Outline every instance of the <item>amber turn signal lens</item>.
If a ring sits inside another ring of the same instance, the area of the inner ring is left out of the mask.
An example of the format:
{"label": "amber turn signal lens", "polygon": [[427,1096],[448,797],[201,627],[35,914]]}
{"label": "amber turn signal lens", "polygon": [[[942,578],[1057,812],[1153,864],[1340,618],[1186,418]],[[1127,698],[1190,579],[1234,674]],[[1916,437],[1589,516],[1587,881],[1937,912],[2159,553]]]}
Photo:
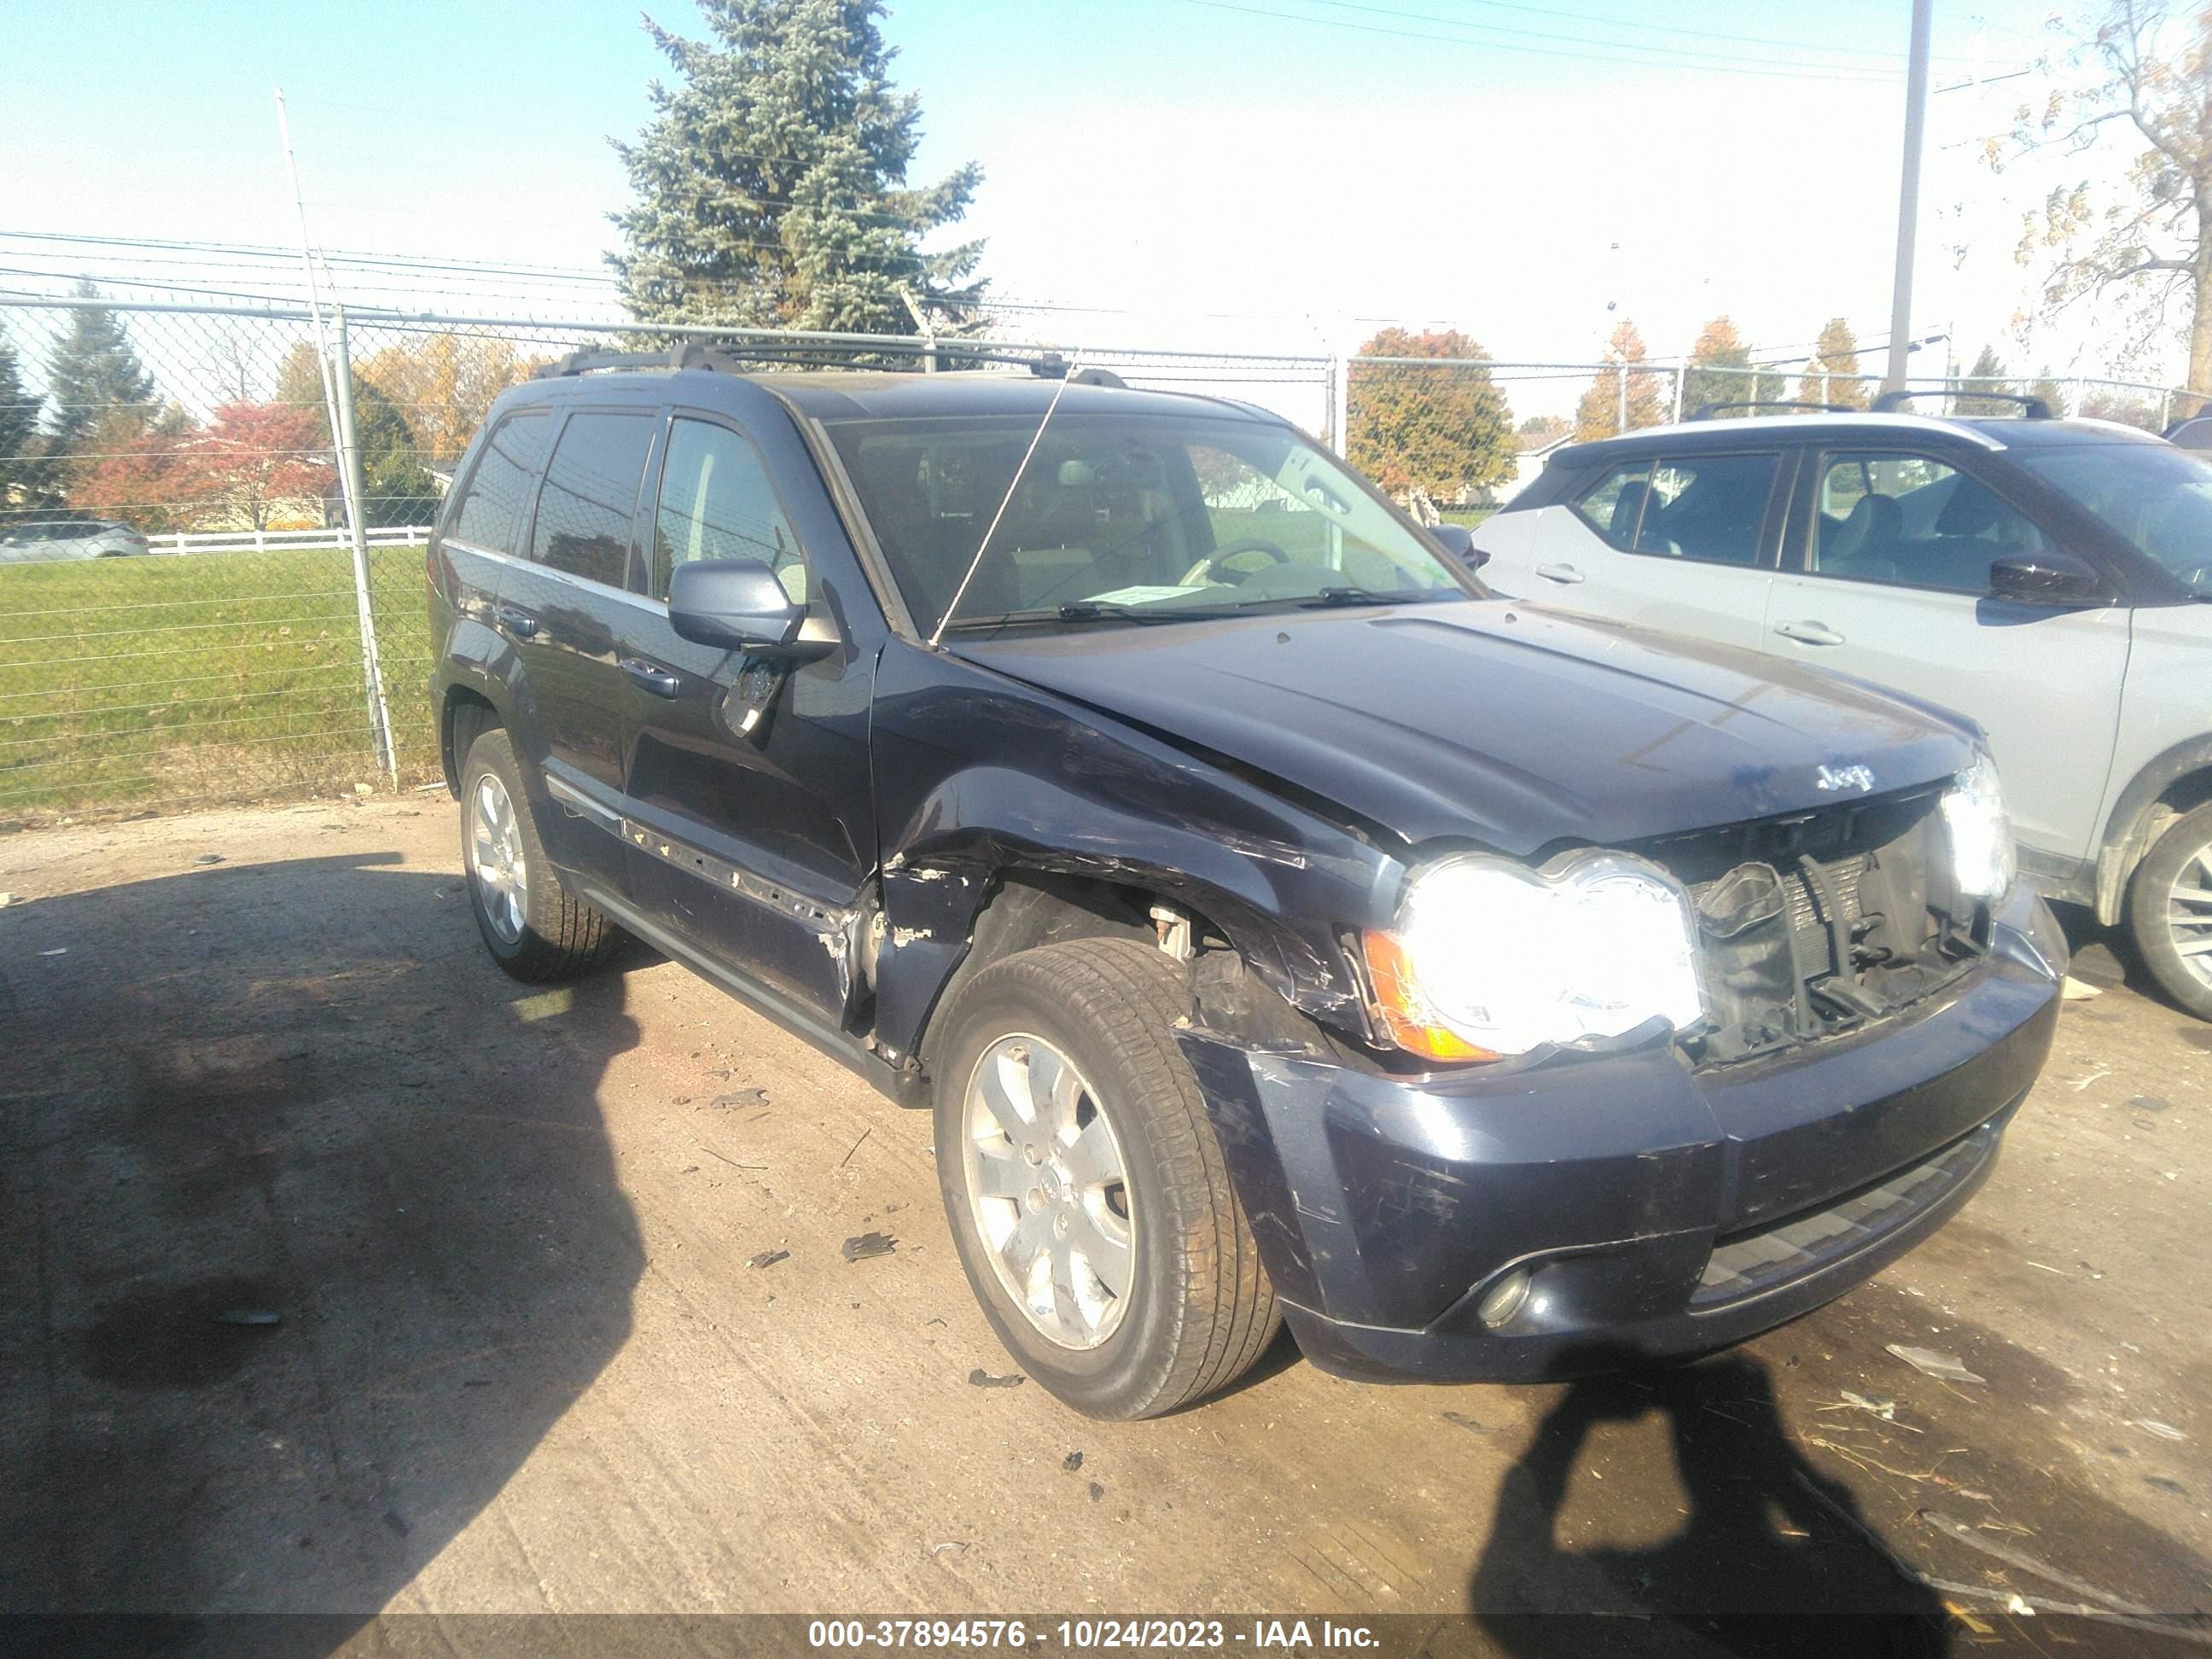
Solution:
{"label": "amber turn signal lens", "polygon": [[1453,1061],[1492,1060],[1501,1057],[1497,1052],[1470,1043],[1447,1027],[1433,1023],[1403,947],[1394,934],[1382,930],[1367,930],[1363,934],[1364,951],[1375,995],[1373,1012],[1379,1027],[1401,1048],[1422,1058]]}

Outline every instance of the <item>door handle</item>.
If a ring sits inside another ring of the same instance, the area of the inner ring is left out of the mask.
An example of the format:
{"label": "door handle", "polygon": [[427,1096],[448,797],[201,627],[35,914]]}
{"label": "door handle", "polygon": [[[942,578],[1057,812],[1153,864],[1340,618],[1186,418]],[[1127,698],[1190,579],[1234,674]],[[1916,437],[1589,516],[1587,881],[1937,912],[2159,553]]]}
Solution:
{"label": "door handle", "polygon": [[653,695],[672,699],[679,696],[682,680],[678,674],[649,661],[635,658],[622,659],[620,665],[623,671],[631,680]]}
{"label": "door handle", "polygon": [[1571,563],[1553,562],[1534,565],[1534,569],[1535,574],[1555,582],[1570,585],[1582,583],[1585,579],[1583,574]]}
{"label": "door handle", "polygon": [[1775,624],[1775,632],[1803,643],[1819,646],[1833,646],[1846,643],[1845,636],[1829,629],[1817,621],[1785,621]]}
{"label": "door handle", "polygon": [[539,631],[540,624],[538,619],[529,612],[513,606],[501,605],[495,608],[495,620],[500,629],[520,639],[532,638]]}

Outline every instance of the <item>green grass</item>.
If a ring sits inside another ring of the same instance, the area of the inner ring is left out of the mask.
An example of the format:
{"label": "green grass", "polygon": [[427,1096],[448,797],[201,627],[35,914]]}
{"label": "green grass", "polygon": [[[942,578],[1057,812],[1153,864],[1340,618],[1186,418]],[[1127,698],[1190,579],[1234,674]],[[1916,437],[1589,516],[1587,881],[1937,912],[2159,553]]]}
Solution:
{"label": "green grass", "polygon": [[[366,708],[349,551],[335,549],[168,556],[0,567],[0,821],[281,794],[380,782]],[[386,689],[404,778],[426,777],[436,763],[423,688],[430,664],[421,547],[372,549],[371,589]]]}
{"label": "green grass", "polygon": [[1447,507],[1439,508],[1440,517],[1446,522],[1471,528],[1479,526],[1498,510],[1493,507]]}

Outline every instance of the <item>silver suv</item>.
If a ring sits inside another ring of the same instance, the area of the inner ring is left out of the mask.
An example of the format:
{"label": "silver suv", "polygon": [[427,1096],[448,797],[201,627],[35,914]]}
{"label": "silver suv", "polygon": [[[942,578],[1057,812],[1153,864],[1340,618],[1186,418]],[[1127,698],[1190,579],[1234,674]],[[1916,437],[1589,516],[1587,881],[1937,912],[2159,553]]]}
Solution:
{"label": "silver suv", "polygon": [[[1895,411],[1690,422],[1559,449],[1535,482],[1474,535],[1486,582],[1502,593],[1614,621],[1662,629],[1856,677],[1966,713],[1984,726],[2003,779],[2023,869],[2047,897],[2091,907],[2107,926],[2125,919],[2146,963],[2177,1003],[2212,1019],[2212,465],[2157,437],[2101,422],[2057,420],[2027,399],[2029,418],[1930,418]],[[1841,750],[1832,770],[1839,795],[1887,787]]]}

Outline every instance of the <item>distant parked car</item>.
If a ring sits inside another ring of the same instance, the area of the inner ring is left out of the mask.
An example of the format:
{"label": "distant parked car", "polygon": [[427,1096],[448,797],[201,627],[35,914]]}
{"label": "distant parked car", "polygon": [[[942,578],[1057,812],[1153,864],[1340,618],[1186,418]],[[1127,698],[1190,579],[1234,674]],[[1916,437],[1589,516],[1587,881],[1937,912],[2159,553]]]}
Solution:
{"label": "distant parked car", "polygon": [[125,523],[106,520],[46,520],[20,523],[0,529],[0,563],[19,563],[142,556],[150,552],[146,537]]}
{"label": "distant parked car", "polygon": [[2212,473],[2202,457],[2147,433],[2100,422],[2052,419],[2037,404],[2026,419],[1929,418],[1894,410],[1689,422],[1559,449],[1538,479],[1474,535],[1486,581],[1502,592],[1620,622],[1640,623],[1843,672],[1960,710],[1984,725],[2002,775],[2025,872],[2046,896],[2092,907],[2108,926],[2124,918],[2160,986],[2192,1014],[2212,1019]]}

